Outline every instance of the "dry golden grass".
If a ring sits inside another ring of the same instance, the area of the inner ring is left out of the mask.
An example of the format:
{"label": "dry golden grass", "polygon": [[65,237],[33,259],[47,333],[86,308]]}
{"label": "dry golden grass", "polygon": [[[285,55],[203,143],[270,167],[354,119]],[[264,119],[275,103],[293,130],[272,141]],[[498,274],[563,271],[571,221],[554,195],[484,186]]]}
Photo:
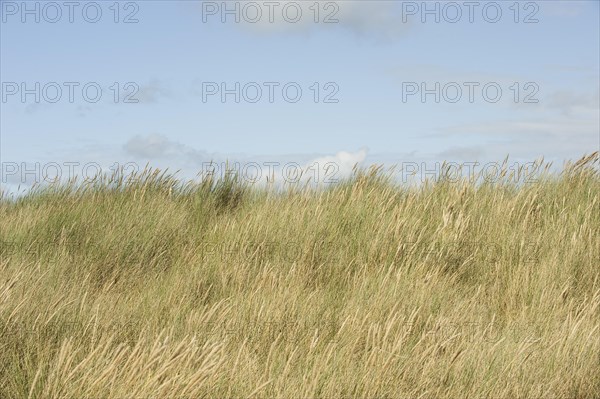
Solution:
{"label": "dry golden grass", "polygon": [[378,170],[357,173],[353,179],[323,190],[290,190],[287,194],[247,188],[231,180],[183,186],[169,175],[145,172],[136,183],[113,178],[85,186],[70,185],[37,190],[18,201],[0,200],[0,398],[183,398],[270,397],[293,398],[600,398],[600,180],[597,153],[567,167],[563,173],[518,186],[505,181],[489,184],[439,182],[405,190],[395,186]]}

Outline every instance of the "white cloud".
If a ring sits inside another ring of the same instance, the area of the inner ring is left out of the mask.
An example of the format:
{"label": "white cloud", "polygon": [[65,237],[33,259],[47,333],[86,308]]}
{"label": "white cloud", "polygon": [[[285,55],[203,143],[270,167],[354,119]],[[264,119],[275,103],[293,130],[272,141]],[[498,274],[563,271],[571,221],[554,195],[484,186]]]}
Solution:
{"label": "white cloud", "polygon": [[436,155],[439,159],[448,160],[456,160],[454,159],[463,160],[475,160],[481,158],[484,154],[483,149],[477,146],[472,146],[470,147],[464,146],[460,147],[453,147],[443,151]]}
{"label": "white cloud", "polygon": [[335,155],[316,158],[305,165],[304,169],[314,169],[318,168],[319,174],[319,182],[323,183],[326,178],[339,180],[350,177],[351,176],[356,165],[361,166],[368,154],[368,149],[365,148],[353,153],[344,151],[339,152]]}
{"label": "white cloud", "polygon": [[146,136],[136,135],[124,144],[123,148],[127,155],[132,156],[138,159],[148,161],[167,161],[176,166],[191,166],[198,167],[201,163],[210,159],[209,153],[203,152],[175,141],[170,140],[168,137],[158,134],[151,134]]}
{"label": "white cloud", "polygon": [[[251,32],[267,34],[299,33],[304,34],[317,30],[340,28],[350,31],[361,37],[369,37],[381,40],[393,39],[403,35],[407,32],[409,24],[402,22],[401,8],[396,2],[372,0],[356,1],[296,1],[285,0],[276,2],[278,4],[271,9],[262,2],[252,2],[232,1],[224,2],[204,1],[204,3],[212,3],[209,14],[203,5],[203,17],[209,22],[221,22],[224,8],[223,4],[227,5],[228,9],[233,10],[236,5],[239,9],[240,21],[239,26]],[[224,15],[229,24],[234,20],[234,15]],[[244,7],[249,3],[253,3],[253,6]],[[257,9],[261,12],[259,19]],[[317,8],[314,3],[320,3]]]}
{"label": "white cloud", "polygon": [[395,2],[391,1],[360,1],[343,2],[336,2],[340,4],[340,22],[341,26],[355,33],[360,36],[372,36],[382,39],[393,39],[406,34],[410,26],[407,22],[403,24],[401,10]]}
{"label": "white cloud", "polygon": [[597,120],[576,120],[565,118],[549,118],[544,120],[499,120],[484,124],[469,124],[451,127],[443,129],[444,134],[458,137],[469,134],[478,136],[485,141],[485,158],[495,160],[501,159],[508,154],[523,159],[533,159],[542,155],[554,159],[579,159],[583,154],[598,151],[598,132],[600,128]]}
{"label": "white cloud", "polygon": [[[341,151],[333,155],[320,156],[308,161],[306,155],[253,156],[241,154],[211,154],[171,140],[165,136],[157,134],[143,136],[137,135],[126,142],[123,148],[129,158],[141,163],[149,162],[152,167],[168,168],[172,170],[181,170],[183,176],[191,178],[201,172],[206,172],[210,162],[214,162],[219,174],[224,174],[226,169],[226,162],[230,163],[229,167],[242,173],[247,170],[252,177],[255,171],[253,164],[261,167],[261,178],[258,184],[266,184],[270,172],[275,172],[275,184],[281,184],[286,181],[303,182],[325,184],[350,177],[356,164],[361,165],[366,159],[368,152],[366,148],[353,152]],[[277,163],[274,167],[268,166],[273,163]]]}
{"label": "white cloud", "polygon": [[169,141],[169,139],[164,136],[156,134],[145,136],[138,135],[129,140],[124,146],[125,151],[131,155],[143,158],[161,158],[175,155],[182,150],[182,146],[176,143]]}
{"label": "white cloud", "polygon": [[138,99],[140,103],[156,103],[160,97],[169,97],[172,93],[166,88],[157,80],[153,80],[149,82],[138,87],[138,91],[128,90],[127,93],[123,93],[123,99],[130,94],[132,100]]}
{"label": "white cloud", "polygon": [[548,1],[541,3],[541,10],[544,14],[548,15],[573,18],[582,15],[585,10],[586,2],[570,1]]}
{"label": "white cloud", "polygon": [[600,106],[600,95],[597,93],[586,93],[563,90],[552,93],[546,100],[546,107],[554,111],[559,110],[564,116],[568,116],[579,115],[577,116],[597,119],[598,117]]}

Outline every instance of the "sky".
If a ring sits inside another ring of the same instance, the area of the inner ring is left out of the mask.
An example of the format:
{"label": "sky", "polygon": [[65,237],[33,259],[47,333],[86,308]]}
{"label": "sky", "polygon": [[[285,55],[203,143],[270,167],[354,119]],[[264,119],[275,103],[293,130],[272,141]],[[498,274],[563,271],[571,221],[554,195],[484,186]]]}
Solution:
{"label": "sky", "polygon": [[7,191],[55,176],[86,175],[120,166],[137,170],[147,164],[193,176],[206,168],[207,163],[228,161],[270,172],[289,164],[298,165],[304,174],[314,164],[321,180],[331,170],[335,178],[347,176],[355,164],[414,165],[422,174],[439,166],[442,161],[493,163],[506,158],[521,164],[543,157],[558,164],[597,151],[600,146],[600,10],[598,1],[500,1],[496,2],[398,1],[144,1],[52,2],[0,0],[0,137],[1,185]]}

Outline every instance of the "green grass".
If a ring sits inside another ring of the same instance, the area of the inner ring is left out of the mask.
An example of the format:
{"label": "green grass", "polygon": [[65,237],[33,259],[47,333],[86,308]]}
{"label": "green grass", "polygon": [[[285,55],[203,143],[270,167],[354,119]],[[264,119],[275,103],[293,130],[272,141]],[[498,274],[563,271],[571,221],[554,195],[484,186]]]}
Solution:
{"label": "green grass", "polygon": [[568,166],[560,175],[547,175],[532,184],[514,185],[509,178],[486,184],[440,181],[411,188],[396,187],[380,169],[357,171],[352,178],[325,189],[293,188],[283,191],[247,187],[233,177],[220,181],[208,180],[198,184],[183,183],[163,172],[146,170],[135,182],[113,177],[82,185],[73,183],[37,189],[17,200],[0,199],[0,398],[200,398],[204,397],[361,398],[600,398],[600,180],[597,153]]}

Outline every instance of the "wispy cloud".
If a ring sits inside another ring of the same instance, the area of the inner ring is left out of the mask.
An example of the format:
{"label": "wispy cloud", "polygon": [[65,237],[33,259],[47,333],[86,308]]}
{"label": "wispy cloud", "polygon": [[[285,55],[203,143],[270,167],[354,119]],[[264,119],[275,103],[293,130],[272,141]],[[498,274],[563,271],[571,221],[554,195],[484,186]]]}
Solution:
{"label": "wispy cloud", "polygon": [[598,92],[594,93],[587,93],[564,90],[562,91],[556,91],[548,96],[545,102],[547,108],[553,110],[557,110],[566,116],[573,116],[577,115],[597,118],[600,113],[600,96]]}
{"label": "wispy cloud", "polygon": [[[260,34],[307,34],[314,31],[331,30],[339,28],[349,31],[359,37],[380,40],[391,40],[405,35],[409,28],[409,23],[403,23],[400,5],[395,2],[385,1],[326,1],[312,2],[283,0],[277,2],[273,9],[272,16],[266,5],[260,8],[262,14],[261,18],[254,19],[257,14],[253,9],[251,19],[241,18],[237,26],[249,32]],[[218,15],[211,15],[209,20],[220,21],[222,9],[226,6],[230,9],[234,9],[236,2],[241,9],[244,5],[244,1],[228,1],[224,2],[204,1],[202,6],[204,16],[209,3],[218,6]],[[233,17],[229,16],[227,20],[232,21]],[[213,7],[210,12],[215,12]]]}
{"label": "wispy cloud", "polygon": [[127,154],[133,157],[150,161],[155,160],[181,160],[192,161],[197,164],[208,159],[208,154],[202,151],[199,151],[180,143],[171,140],[167,137],[159,134],[152,134],[148,135],[137,135],[133,137],[124,144],[123,148]]}
{"label": "wispy cloud", "polygon": [[[368,149],[364,148],[355,152],[341,151],[333,155],[323,155],[311,157],[307,154],[301,155],[296,154],[269,156],[265,155],[253,156],[246,154],[226,154],[210,153],[171,140],[165,136],[159,134],[137,135],[128,140],[122,148],[129,159],[159,167],[180,170],[186,176],[192,177],[208,168],[207,167],[212,161],[220,172],[224,172],[225,164],[229,163],[230,167],[244,168],[248,165],[255,164],[262,169],[262,183],[266,183],[269,176],[268,171],[275,172],[276,176],[281,176],[290,172],[299,174],[299,176],[289,176],[290,180],[298,178],[302,181],[331,182],[352,176],[354,166],[363,164],[368,154]],[[291,168],[288,167],[293,164],[298,166]]]}
{"label": "wispy cloud", "polygon": [[337,179],[343,179],[351,176],[355,166],[361,166],[364,162],[368,153],[368,148],[363,148],[356,152],[341,151],[334,155],[321,157],[314,159],[306,164],[305,168],[317,167],[319,172],[319,176],[323,178],[330,177]]}
{"label": "wispy cloud", "polygon": [[133,92],[131,89],[127,94],[131,94],[133,99],[139,100],[139,103],[154,103],[158,102],[162,98],[166,98],[171,96],[171,91],[164,86],[160,81],[156,80],[152,80],[145,84],[139,86],[137,92]]}
{"label": "wispy cloud", "polygon": [[[544,14],[552,16],[566,17],[571,18],[578,17],[585,11],[586,5],[584,1],[546,1],[548,2],[543,2],[540,8]],[[589,3],[595,3],[593,1]]]}
{"label": "wispy cloud", "polygon": [[466,146],[462,147],[453,147],[439,153],[437,155],[438,159],[449,160],[475,160],[481,158],[485,153],[481,147],[475,146],[469,147]]}

